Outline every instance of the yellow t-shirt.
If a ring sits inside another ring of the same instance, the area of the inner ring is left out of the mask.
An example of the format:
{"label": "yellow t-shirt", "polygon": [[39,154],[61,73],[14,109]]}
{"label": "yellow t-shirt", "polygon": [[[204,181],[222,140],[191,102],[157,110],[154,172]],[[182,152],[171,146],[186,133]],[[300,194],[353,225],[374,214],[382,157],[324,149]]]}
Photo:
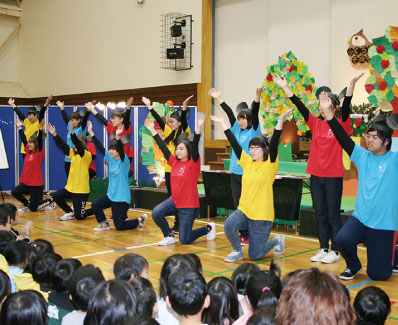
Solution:
{"label": "yellow t-shirt", "polygon": [[[25,118],[23,122],[23,127],[24,125],[25,129],[24,133],[26,137],[26,140],[29,141],[29,139],[33,134],[38,133],[40,126],[39,120],[33,123],[30,122],[28,118]],[[25,147],[23,143],[21,143],[21,153],[25,154]]]}
{"label": "yellow t-shirt", "polygon": [[71,161],[70,170],[67,182],[65,189],[72,193],[78,193],[85,194],[90,192],[89,177],[89,166],[92,160],[92,154],[88,151],[86,149],[82,158],[79,154],[74,153],[73,149],[70,150],[68,157]]}
{"label": "yellow t-shirt", "polygon": [[269,158],[265,161],[256,162],[247,154],[242,150],[241,159],[237,162],[243,168],[241,195],[238,208],[240,210],[249,218],[255,220],[274,221],[274,215],[273,185],[278,169],[279,161],[278,156],[274,163],[271,163]]}
{"label": "yellow t-shirt", "polygon": [[[170,151],[174,156],[175,154],[175,146],[173,141],[175,138],[174,136],[174,139],[170,141],[168,145],[167,146]],[[166,124],[165,127],[163,134],[164,134],[165,138],[166,138],[171,134],[173,130]],[[165,166],[165,172],[171,173],[171,167],[170,165],[166,163]],[[191,132],[189,125],[184,133],[188,133],[190,136]]]}

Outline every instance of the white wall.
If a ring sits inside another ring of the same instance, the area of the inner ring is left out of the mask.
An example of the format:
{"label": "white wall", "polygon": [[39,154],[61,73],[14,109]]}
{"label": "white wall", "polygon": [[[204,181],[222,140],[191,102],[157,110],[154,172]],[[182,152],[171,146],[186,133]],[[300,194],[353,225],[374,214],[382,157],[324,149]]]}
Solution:
{"label": "white wall", "polygon": [[[367,70],[358,70],[352,67],[346,53],[348,39],[362,28],[369,39],[382,36],[387,26],[398,25],[396,14],[398,10],[398,1],[393,0],[248,0],[216,0],[215,15],[215,68],[214,87],[222,90],[223,98],[233,107],[242,100],[251,101],[256,86],[262,83],[266,75],[266,67],[276,62],[279,55],[290,50],[296,55],[297,59],[306,63],[314,77],[318,86],[329,85],[335,93],[347,86],[352,77],[362,72],[367,74],[358,82],[352,103],[359,104],[367,101],[367,94],[364,89],[365,80],[369,74]],[[224,138],[223,133],[216,129],[214,138]],[[215,105],[214,114],[223,114],[219,106]]]}
{"label": "white wall", "polygon": [[[148,0],[140,6],[135,0],[25,0],[22,4],[23,15],[19,46],[19,80],[24,87],[33,97],[46,96],[50,93],[54,95],[137,88],[200,82],[201,60],[201,23],[202,5],[200,0]],[[160,24],[161,14],[177,12],[193,15],[193,70],[177,72],[160,68],[160,52],[161,36]]]}
{"label": "white wall", "polygon": [[[13,38],[9,40],[8,44],[0,53],[0,81],[5,82],[18,82],[18,34],[14,34]],[[0,44],[3,44],[13,31],[18,23],[18,18],[14,17],[6,16],[0,16]]]}

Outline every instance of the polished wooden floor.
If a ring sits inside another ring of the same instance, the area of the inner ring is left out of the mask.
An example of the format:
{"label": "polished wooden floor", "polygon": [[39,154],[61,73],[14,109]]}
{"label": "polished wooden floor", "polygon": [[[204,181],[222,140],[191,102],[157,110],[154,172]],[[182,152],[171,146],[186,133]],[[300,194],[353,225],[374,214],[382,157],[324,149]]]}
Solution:
{"label": "polished wooden floor", "polygon": [[[151,283],[157,288],[161,268],[164,261],[168,256],[177,253],[196,253],[200,258],[204,268],[204,275],[208,281],[217,276],[231,277],[232,273],[241,263],[249,261],[247,257],[247,248],[244,248],[245,257],[243,261],[232,263],[224,262],[225,256],[231,251],[231,247],[223,232],[223,218],[211,218],[217,224],[217,236],[215,241],[207,242],[205,238],[198,239],[194,244],[183,246],[178,242],[174,245],[160,247],[156,244],[162,237],[161,231],[150,218],[150,211],[138,210],[131,209],[128,214],[129,219],[140,216],[143,212],[147,212],[149,217],[145,227],[128,231],[116,231],[113,227],[111,231],[96,232],[92,229],[97,225],[94,216],[82,221],[61,221],[57,218],[64,213],[57,207],[55,210],[45,210],[33,213],[21,213],[20,223],[31,220],[34,224],[32,239],[42,238],[52,242],[57,252],[65,258],[72,257],[78,258],[83,264],[93,264],[101,268],[106,279],[113,279],[113,264],[118,257],[130,252],[142,255],[148,260]],[[317,267],[322,271],[331,272],[337,276],[344,270],[346,264],[342,261],[331,265],[319,263],[311,263],[309,259],[319,248],[317,239],[303,237],[293,234],[292,230],[280,226],[271,233],[286,233],[286,252],[282,255],[268,254],[264,260],[255,262],[261,267],[267,269],[272,258],[276,261],[282,270],[282,276],[296,269]],[[350,291],[352,302],[357,292],[367,286],[373,285],[378,286],[387,292],[390,297],[392,304],[391,317],[386,324],[398,324],[398,275],[393,275],[388,281],[380,282],[370,280],[364,271],[351,281],[343,281]],[[366,270],[366,251],[364,247],[359,247],[358,251],[364,270]],[[194,227],[200,227],[207,223],[207,219],[197,219]],[[20,208],[20,204],[6,196],[5,200],[15,204]],[[110,217],[110,210],[106,210],[106,215]]]}

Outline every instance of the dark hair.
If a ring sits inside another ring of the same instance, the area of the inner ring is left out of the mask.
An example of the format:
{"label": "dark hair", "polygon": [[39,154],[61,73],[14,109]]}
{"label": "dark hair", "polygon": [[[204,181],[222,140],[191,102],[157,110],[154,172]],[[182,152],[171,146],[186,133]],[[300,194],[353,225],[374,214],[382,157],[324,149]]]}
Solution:
{"label": "dark hair", "polygon": [[270,149],[270,145],[267,139],[262,135],[257,135],[257,136],[251,139],[249,143],[249,147],[253,145],[254,146],[258,146],[262,148],[263,152],[263,161],[266,161],[268,158],[269,153]]}
{"label": "dark hair", "polygon": [[[72,112],[69,117],[69,120],[76,119],[74,120],[79,120],[81,121],[82,118],[79,112],[80,111],[74,111],[76,112]],[[81,123],[80,121],[78,125],[79,127],[81,124]]]}
{"label": "dark hair", "polygon": [[124,280],[128,282],[133,274],[135,278],[136,277],[140,277],[141,273],[147,268],[148,268],[148,264],[147,260],[143,257],[137,254],[129,253],[122,256],[117,259],[114,264],[113,271],[115,278]]}
{"label": "dark hair", "polygon": [[[168,145],[172,140],[174,144],[176,147],[179,136],[183,133],[183,127],[184,126],[180,125],[177,130],[172,130],[172,131],[164,140],[164,142]],[[168,117],[171,118],[178,120],[176,121],[181,121],[181,111],[175,111]]]}
{"label": "dark hair", "polygon": [[81,144],[84,149],[84,150],[88,150],[87,147],[87,140],[85,135],[83,134],[79,134],[77,137]]}
{"label": "dark hair", "polygon": [[26,241],[10,241],[6,247],[4,251],[4,256],[6,259],[9,265],[18,265],[26,263],[29,245]]}
{"label": "dark hair", "polygon": [[4,255],[5,247],[6,249],[7,245],[12,241],[15,241],[15,237],[11,232],[4,230],[0,230],[0,254]]}
{"label": "dark hair", "polygon": [[300,272],[304,269],[299,269],[295,270],[291,272],[290,272],[283,277],[282,282],[282,288],[284,288],[293,276],[299,272]]}
{"label": "dark hair", "polygon": [[40,284],[50,284],[51,282],[51,277],[50,272],[52,268],[58,261],[62,260],[62,258],[59,254],[53,253],[46,253],[35,261],[31,269],[33,280]]}
{"label": "dark hair", "polygon": [[154,307],[156,302],[156,294],[152,285],[150,281],[144,278],[138,277],[133,280],[129,282],[135,290],[136,295],[139,302],[137,305],[137,314],[152,316]]}
{"label": "dark hair", "polygon": [[1,323],[5,325],[23,325],[27,324],[34,325],[40,325],[47,324],[47,303],[41,293],[33,290],[25,290],[10,294],[2,305],[1,314]]}
{"label": "dark hair", "polygon": [[10,218],[10,219],[15,220],[15,218],[17,210],[16,206],[10,203],[4,203],[0,205],[0,209],[5,209],[6,212]]}
{"label": "dark hair", "polygon": [[105,281],[105,279],[100,269],[96,267],[91,264],[79,267],[72,276],[69,285],[69,291],[72,298],[72,301],[79,310],[86,311],[88,306],[89,300],[93,293],[97,285]]}
{"label": "dark hair", "polygon": [[194,267],[194,270],[198,272],[199,273],[203,273],[203,267],[200,259],[198,255],[193,253],[189,253],[184,255],[190,260]]}
{"label": "dark hair", "polygon": [[291,324],[293,325],[304,324],[335,325],[348,324],[352,324],[354,319],[353,312],[346,294],[337,278],[331,273],[321,272],[316,268],[306,270],[302,270],[294,275],[287,283],[282,292],[278,303],[275,320],[277,324]]}
{"label": "dark hair", "polygon": [[[11,293],[11,283],[8,275],[2,270],[0,270],[0,307],[1,305],[1,301]],[[0,308],[1,310],[1,306]]]}
{"label": "dark hair", "polygon": [[[391,134],[384,132],[375,127],[372,127],[372,126],[367,130],[367,134],[369,132],[376,131],[377,133],[377,135],[382,141],[383,146],[386,141],[388,141],[389,142],[386,147],[387,152],[388,151],[391,149],[392,143],[392,138]],[[381,122],[377,122],[373,125],[377,125],[377,123],[381,124]],[[384,123],[386,127],[388,127],[386,123]]]}
{"label": "dark hair", "polygon": [[232,275],[232,281],[235,288],[237,292],[238,293],[242,295],[246,295],[246,287],[247,281],[254,272],[260,271],[259,265],[252,263],[247,262],[242,264],[236,269],[235,270]]}
{"label": "dark hair", "polygon": [[276,307],[262,307],[253,312],[253,314],[250,318],[247,323],[247,325],[275,325],[275,321]]}
{"label": "dark hair", "polygon": [[189,258],[181,254],[175,254],[168,257],[165,261],[162,267],[160,276],[159,285],[159,298],[165,299],[167,295],[167,282],[170,276],[174,271],[187,270],[194,270],[194,267],[192,263]]}
{"label": "dark hair", "polygon": [[384,324],[391,310],[391,303],[389,297],[386,292],[379,288],[374,286],[369,286],[359,291],[355,298],[353,306],[357,319],[363,322],[369,322],[377,325]]}
{"label": "dark hair", "polygon": [[137,304],[137,300],[134,289],[129,282],[122,280],[117,279],[106,282],[104,282],[98,285],[89,301],[87,312],[84,322],[85,325],[88,325],[123,324],[123,320],[127,317],[131,317],[136,314]]}
{"label": "dark hair", "polygon": [[195,315],[200,312],[204,304],[207,293],[207,285],[202,275],[197,272],[190,270],[181,270],[173,273],[167,282],[167,295],[170,303],[174,311],[181,316]]}
{"label": "dark hair", "polygon": [[278,266],[272,262],[268,271],[263,270],[256,272],[248,279],[246,289],[246,294],[249,300],[252,307],[253,311],[261,307],[269,307],[276,306],[282,290],[282,286],[280,278],[280,270]]}
{"label": "dark hair", "polygon": [[211,303],[208,308],[205,309],[202,316],[202,322],[211,325],[225,324],[226,319],[230,325],[239,318],[239,304],[236,291],[232,283],[232,281],[224,277],[216,277],[209,282],[207,286],[208,296],[209,294]]}
{"label": "dark hair", "polygon": [[32,269],[33,265],[38,258],[42,256],[46,253],[53,253],[54,251],[53,245],[48,241],[43,239],[35,239],[31,244],[28,251],[28,264],[25,270],[26,271],[30,273],[32,273]]}
{"label": "dark hair", "polygon": [[123,146],[121,149],[117,144],[117,140],[111,140],[111,141],[109,145],[108,150],[112,149],[117,151],[120,157],[124,156],[123,155]]}
{"label": "dark hair", "polygon": [[247,109],[242,109],[237,115],[237,120],[243,118],[247,120],[247,128],[245,129],[250,129],[252,126],[252,114],[251,110]]}
{"label": "dark hair", "polygon": [[142,325],[159,325],[159,323],[153,318],[149,316],[145,315],[139,315],[139,314],[132,317],[125,318],[123,322],[123,325],[139,324]]}
{"label": "dark hair", "polygon": [[[177,147],[177,146],[181,144],[185,145],[186,148],[188,153],[188,160],[190,160],[192,156],[192,150],[193,152],[192,146],[192,142],[188,139],[181,137],[179,137],[175,145],[175,151]],[[177,156],[176,158],[178,159]]]}
{"label": "dark hair", "polygon": [[2,208],[0,208],[0,225],[7,226],[5,225],[9,222],[9,218],[8,209]]}
{"label": "dark hair", "polygon": [[50,272],[51,280],[52,285],[55,290],[59,292],[66,291],[68,290],[70,280],[73,274],[82,264],[78,259],[71,258],[67,258],[59,261],[52,267]]}

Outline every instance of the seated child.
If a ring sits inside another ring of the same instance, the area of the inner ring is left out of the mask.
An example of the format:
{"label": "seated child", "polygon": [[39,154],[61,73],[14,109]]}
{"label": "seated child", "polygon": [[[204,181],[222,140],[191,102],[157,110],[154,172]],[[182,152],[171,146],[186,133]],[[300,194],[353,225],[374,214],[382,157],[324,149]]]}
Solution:
{"label": "seated child", "polygon": [[115,262],[113,270],[116,279],[121,279],[127,281],[132,280],[138,277],[143,277],[147,279],[149,278],[148,269],[148,264],[147,260],[143,257],[136,254],[130,253],[122,256],[118,258]]}
{"label": "seated child", "polygon": [[137,314],[150,316],[154,318],[158,311],[156,298],[156,294],[153,287],[151,283],[147,278],[138,277],[130,281],[131,285],[134,287],[138,302],[137,309]]}
{"label": "seated child", "polygon": [[356,296],[353,305],[356,316],[357,317],[356,324],[360,325],[365,324],[376,324],[374,325],[384,324],[391,310],[391,303],[389,297],[386,292],[379,288],[374,286],[369,286],[359,291]]}

